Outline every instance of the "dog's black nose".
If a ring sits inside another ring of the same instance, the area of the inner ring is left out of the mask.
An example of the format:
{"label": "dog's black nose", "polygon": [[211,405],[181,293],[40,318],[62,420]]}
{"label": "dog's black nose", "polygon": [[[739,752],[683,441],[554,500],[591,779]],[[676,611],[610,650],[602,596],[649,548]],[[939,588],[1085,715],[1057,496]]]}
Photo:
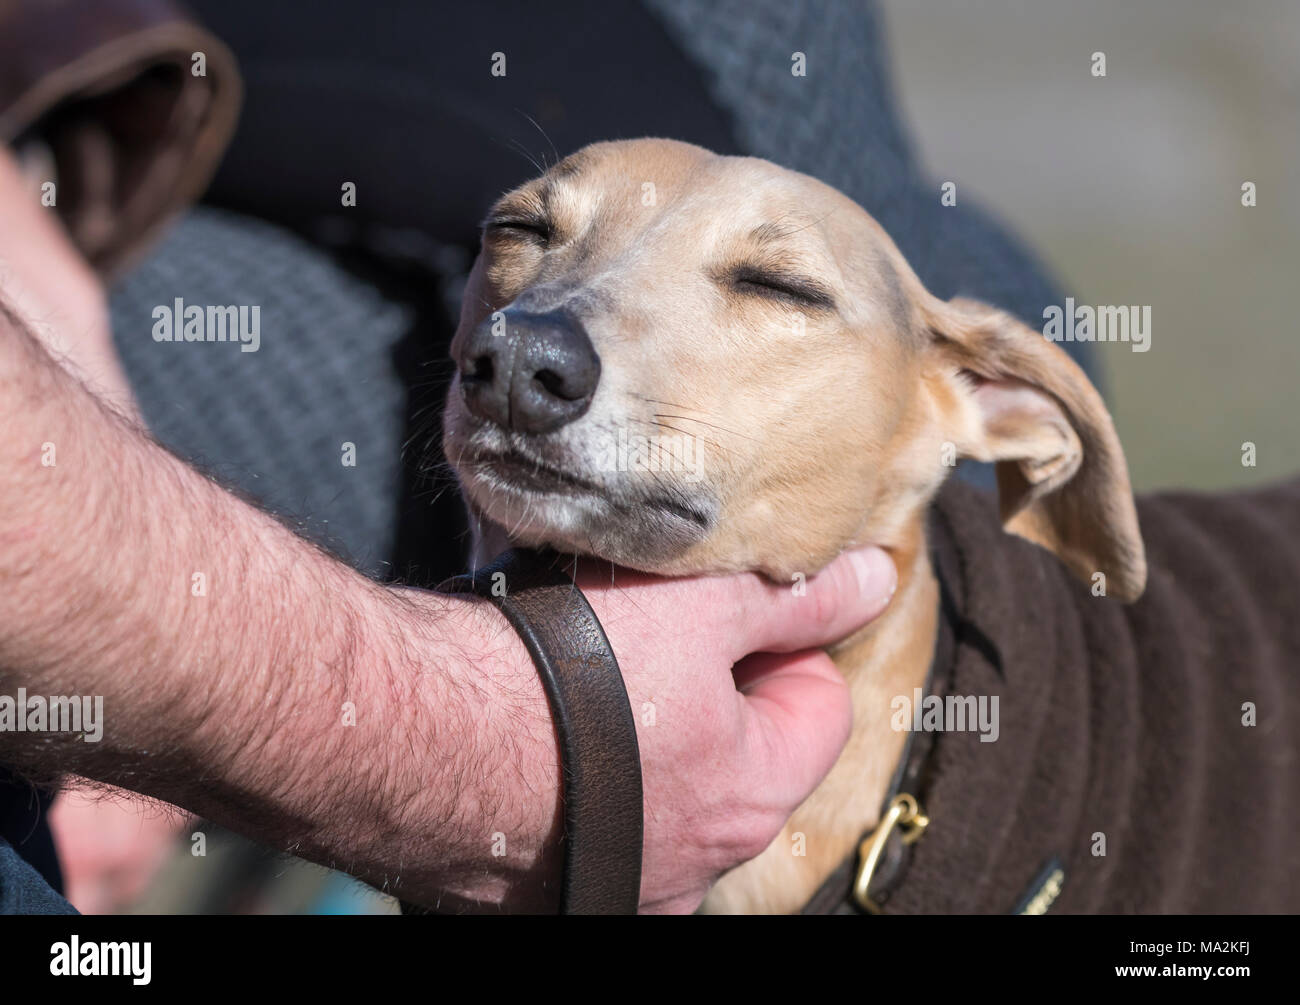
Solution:
{"label": "dog's black nose", "polygon": [[464,400],[471,413],[512,430],[529,433],[547,433],[577,419],[588,409],[600,378],[600,361],[580,321],[562,309],[535,315],[511,309],[487,318],[467,336],[456,357]]}

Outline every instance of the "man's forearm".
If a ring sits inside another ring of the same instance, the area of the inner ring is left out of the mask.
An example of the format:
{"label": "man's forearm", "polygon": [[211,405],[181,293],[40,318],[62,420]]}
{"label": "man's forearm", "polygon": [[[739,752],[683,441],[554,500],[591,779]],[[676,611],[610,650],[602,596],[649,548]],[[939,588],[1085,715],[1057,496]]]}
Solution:
{"label": "man's forearm", "polygon": [[[99,744],[62,734],[0,733],[0,760],[45,777],[72,772],[165,799],[281,847],[358,872],[376,883],[401,877],[404,889],[518,901],[552,865],[547,856],[558,774],[541,690],[534,674],[521,672],[518,645],[496,616],[465,602],[379,588],[177,461],[74,383],[24,331],[0,317],[0,682],[0,694],[103,695],[106,724]],[[501,859],[491,855],[493,832],[505,833],[514,853]],[[499,659],[471,640],[496,633]]]}

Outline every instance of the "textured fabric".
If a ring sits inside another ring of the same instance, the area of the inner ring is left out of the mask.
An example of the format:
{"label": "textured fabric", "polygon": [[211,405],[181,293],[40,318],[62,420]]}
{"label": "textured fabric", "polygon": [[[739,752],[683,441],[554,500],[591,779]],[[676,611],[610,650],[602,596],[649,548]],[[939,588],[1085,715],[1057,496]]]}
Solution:
{"label": "textured fabric", "polygon": [[[112,313],[116,344],[151,431],[178,454],[293,522],[307,534],[368,572],[381,572],[391,548],[401,446],[403,391],[392,364],[392,350],[409,325],[409,312],[334,265],[325,254],[273,226],[202,208],[185,218],[153,256],[112,292]],[[231,342],[160,343],[153,339],[155,306],[172,306],[179,296],[187,306],[260,306],[260,348],[252,353]],[[355,444],[356,467],[344,466],[344,443]]]}
{"label": "textured fabric", "polygon": [[[904,194],[917,167],[904,131],[896,115],[878,14],[873,2],[845,4],[831,0],[722,0],[706,4],[691,0],[648,0],[647,6],[662,16],[680,43],[706,71],[715,100],[732,113],[738,138],[747,151],[823,179],[874,210],[865,196],[878,205]],[[795,52],[806,56],[803,77],[792,72]]]}
{"label": "textured fabric", "polygon": [[[1230,496],[1175,494],[1140,499],[1139,516],[1150,568],[1145,596],[1130,606],[1091,594],[1048,552],[1000,530],[993,500],[956,482],[945,488],[936,507],[944,529],[933,545],[953,550],[960,573],[950,585],[960,616],[956,657],[942,684],[945,694],[999,696],[1000,736],[984,744],[975,732],[939,733],[921,798],[931,820],[904,881],[890,901],[889,913],[1008,913],[1018,905],[1046,863],[1059,858],[1065,879],[1050,913],[1300,912],[1300,678],[1294,658],[1300,647],[1296,584],[1300,581],[1300,481],[1269,490]],[[1246,702],[1256,709],[1257,725],[1244,725]]]}
{"label": "textured fabric", "polygon": [[57,890],[62,890],[62,877],[52,833],[48,825],[48,814],[51,798],[48,792],[39,788],[5,768],[0,767],[0,841],[7,842],[15,852],[25,858],[44,880]]}
{"label": "textured fabric", "polygon": [[[707,99],[702,70],[639,2],[592,3],[587,0],[507,0],[435,5],[425,0],[386,0],[381,13],[356,0],[314,0],[308,18],[296,4],[268,4],[261,0],[195,0],[191,8],[237,53],[249,94],[236,136],[207,197],[213,203],[292,226],[315,238],[386,244],[405,260],[426,260],[429,240],[476,248],[480,222],[494,200],[575,149],[598,140],[666,135],[728,153],[738,153],[726,114]],[[356,206],[340,208],[340,182],[356,183]],[[493,75],[493,53],[505,61]],[[268,151],[293,153],[269,158]]]}
{"label": "textured fabric", "polygon": [[69,902],[55,891],[45,877],[20,855],[8,841],[0,836],[0,915],[74,915],[78,913]]}

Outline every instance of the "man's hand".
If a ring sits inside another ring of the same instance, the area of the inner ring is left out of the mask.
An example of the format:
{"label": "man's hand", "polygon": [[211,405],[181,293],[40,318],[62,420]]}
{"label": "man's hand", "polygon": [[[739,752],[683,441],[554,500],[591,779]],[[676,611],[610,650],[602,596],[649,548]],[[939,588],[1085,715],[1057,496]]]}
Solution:
{"label": "man's hand", "polygon": [[719,579],[658,580],[631,572],[589,568],[579,579],[620,660],[637,724],[644,776],[646,836],[641,895],[643,911],[693,911],[719,876],[760,853],[778,834],[787,819],[831,769],[850,733],[851,709],[847,685],[821,648],[843,639],[884,610],[897,584],[893,561],[878,548],[845,555],[808,582],[803,596],[751,574]]}

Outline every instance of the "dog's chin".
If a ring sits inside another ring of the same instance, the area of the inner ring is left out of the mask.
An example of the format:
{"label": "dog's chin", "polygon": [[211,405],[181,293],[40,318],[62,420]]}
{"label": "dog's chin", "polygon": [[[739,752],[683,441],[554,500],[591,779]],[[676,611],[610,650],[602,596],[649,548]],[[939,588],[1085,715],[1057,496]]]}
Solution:
{"label": "dog's chin", "polygon": [[706,494],[693,486],[689,490],[637,485],[635,480],[589,478],[513,452],[475,456],[470,463],[456,465],[462,488],[473,509],[482,518],[503,528],[512,544],[530,547],[549,547],[565,553],[586,555],[649,572],[658,572],[708,535],[716,517],[716,506]]}

